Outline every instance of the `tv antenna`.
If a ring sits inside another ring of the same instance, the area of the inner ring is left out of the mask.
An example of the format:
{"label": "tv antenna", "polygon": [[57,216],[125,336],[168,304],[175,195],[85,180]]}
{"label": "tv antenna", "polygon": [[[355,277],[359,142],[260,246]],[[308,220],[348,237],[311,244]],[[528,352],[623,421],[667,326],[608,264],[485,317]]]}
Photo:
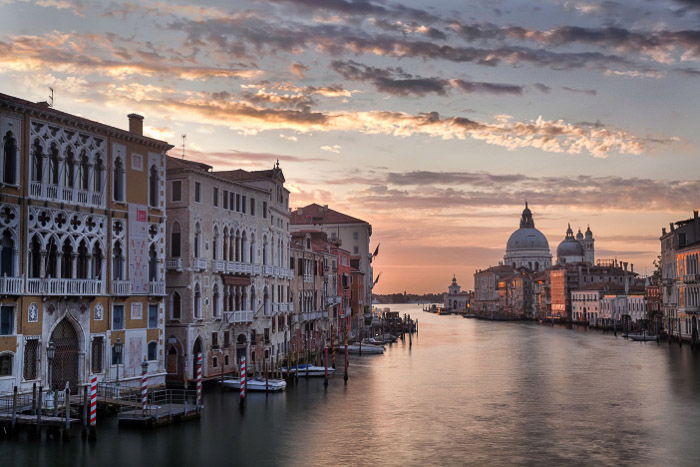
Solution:
{"label": "tv antenna", "polygon": [[185,153],[186,137],[187,136],[186,134],[182,134],[182,159],[186,158],[185,157]]}
{"label": "tv antenna", "polygon": [[54,89],[51,87],[47,88],[50,90],[49,101],[49,107],[52,108],[54,107]]}

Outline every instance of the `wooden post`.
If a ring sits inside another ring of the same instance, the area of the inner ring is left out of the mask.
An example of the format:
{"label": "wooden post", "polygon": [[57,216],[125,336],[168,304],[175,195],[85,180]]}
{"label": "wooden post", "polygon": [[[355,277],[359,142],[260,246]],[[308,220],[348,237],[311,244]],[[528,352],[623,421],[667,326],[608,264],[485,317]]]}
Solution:
{"label": "wooden post", "polygon": [[324,345],[324,387],[328,387],[328,350],[327,346]]}
{"label": "wooden post", "polygon": [[82,431],[81,435],[83,440],[87,439],[88,433],[88,416],[89,412],[88,408],[89,402],[88,389],[88,385],[83,386],[83,403],[82,426]]}
{"label": "wooden post", "polygon": [[11,434],[14,435],[16,431],[16,426],[17,406],[17,402],[18,390],[17,386],[14,386],[13,389],[12,411]]}
{"label": "wooden post", "polygon": [[64,392],[65,396],[65,416],[63,434],[63,440],[67,442],[70,438],[70,391],[69,386],[67,381]]}
{"label": "wooden post", "polygon": [[344,383],[347,384],[348,378],[348,336],[347,321],[346,319],[346,324],[344,336],[344,342],[345,348],[344,352],[345,356],[344,363]]}
{"label": "wooden post", "polygon": [[92,442],[96,441],[96,425],[97,393],[97,377],[93,374],[90,379],[90,397],[89,420],[89,428],[88,441]]}
{"label": "wooden post", "polygon": [[36,416],[37,407],[36,403],[37,391],[37,386],[35,381],[32,386],[32,414]]}
{"label": "wooden post", "polygon": [[240,393],[240,407],[243,408],[245,404],[246,392],[246,371],[247,373],[246,366],[246,357],[242,355],[240,366],[240,383],[239,387]]}
{"label": "wooden post", "polygon": [[196,402],[198,411],[201,406],[202,402],[202,370],[203,358],[202,353],[198,353],[197,357],[196,374],[196,395],[197,399]]}

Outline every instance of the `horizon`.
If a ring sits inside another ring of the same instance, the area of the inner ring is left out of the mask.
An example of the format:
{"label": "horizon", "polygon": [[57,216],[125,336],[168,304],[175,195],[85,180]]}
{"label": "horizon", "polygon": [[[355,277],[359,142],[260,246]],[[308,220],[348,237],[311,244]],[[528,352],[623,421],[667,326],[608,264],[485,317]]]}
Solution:
{"label": "horizon", "polygon": [[320,6],[307,0],[241,1],[232,9],[225,1],[188,2],[26,1],[0,1],[1,92],[32,101],[45,101],[52,87],[56,109],[125,129],[129,112],[144,115],[144,134],[174,144],[171,154],[180,156],[184,133],[186,158],[212,165],[216,170],[269,168],[278,159],[287,179],[293,209],[314,202],[369,222],[374,227],[370,253],[381,242],[373,271],[382,275],[375,292],[385,294],[397,289],[423,293],[446,289],[454,273],[464,289],[473,289],[473,272],[502,262],[508,236],[517,228],[521,209],[527,199],[537,227],[547,238],[551,252],[564,237],[568,222],[575,231],[590,226],[596,239],[596,258],[616,258],[633,263],[640,274],[649,275],[659,251],[661,227],[690,216],[698,206],[699,173],[696,88],[700,70],[700,43],[692,32],[700,23],[700,10],[693,1],[667,0],[654,3],[550,0],[536,5],[522,1],[465,3],[449,0],[434,3],[332,0]]}

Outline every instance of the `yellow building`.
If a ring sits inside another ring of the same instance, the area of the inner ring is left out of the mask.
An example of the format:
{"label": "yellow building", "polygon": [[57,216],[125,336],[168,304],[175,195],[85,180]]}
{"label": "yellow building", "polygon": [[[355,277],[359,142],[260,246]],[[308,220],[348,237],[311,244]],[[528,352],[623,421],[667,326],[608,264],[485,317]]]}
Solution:
{"label": "yellow building", "polygon": [[45,103],[34,103],[0,94],[0,349],[0,393],[12,391],[13,385],[27,391],[34,384],[63,389],[67,383],[74,391],[93,374],[101,381],[121,380],[121,384],[137,384],[142,362],[146,359],[154,385],[164,381],[164,314],[165,153],[172,145],[142,136],[143,117],[129,114],[129,132],[52,109]]}

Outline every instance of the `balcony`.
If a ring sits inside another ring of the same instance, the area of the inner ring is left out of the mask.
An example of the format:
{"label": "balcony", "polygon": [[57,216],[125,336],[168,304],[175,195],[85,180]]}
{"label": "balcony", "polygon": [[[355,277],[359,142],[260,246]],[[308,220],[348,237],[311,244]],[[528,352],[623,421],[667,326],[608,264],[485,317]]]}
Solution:
{"label": "balcony", "polygon": [[253,274],[254,269],[252,264],[235,261],[225,261],[225,272],[229,274],[249,274],[247,275]]}
{"label": "balcony", "polygon": [[325,304],[326,302],[326,306],[332,306],[340,304],[342,301],[342,297],[338,296],[328,296],[330,297],[326,297]]}
{"label": "balcony", "polygon": [[183,270],[183,263],[182,258],[170,258],[172,259],[167,259],[166,264],[166,268],[169,270],[174,270],[179,272]]}
{"label": "balcony", "polygon": [[126,296],[131,295],[131,282],[124,280],[113,280],[111,286],[111,294],[121,296]]}
{"label": "balcony", "polygon": [[165,281],[153,281],[148,283],[149,295],[154,296],[165,296],[166,292]]}
{"label": "balcony", "polygon": [[69,187],[44,184],[40,182],[32,181],[30,185],[30,195],[32,198],[50,201],[55,201],[73,204],[78,204],[95,207],[103,207],[105,200],[103,193],[81,190]]}
{"label": "balcony", "polygon": [[207,266],[207,260],[204,258],[200,257],[197,257],[193,258],[193,268],[196,270],[202,271],[206,270]]}
{"label": "balcony", "polygon": [[273,276],[274,274],[274,269],[275,267],[271,265],[262,265],[262,272],[264,276]]}
{"label": "balcony", "polygon": [[0,295],[21,295],[24,291],[24,280],[22,276],[18,277],[0,277]]}
{"label": "balcony", "polygon": [[81,296],[100,295],[104,294],[103,281],[96,279],[66,279],[62,278],[58,279],[48,278],[31,278],[27,280],[27,291],[29,294],[44,295],[77,295]]}
{"label": "balcony", "polygon": [[310,274],[304,274],[303,278],[304,280],[304,282],[313,282],[314,280],[314,276]]}
{"label": "balcony", "polygon": [[227,271],[226,270],[226,262],[223,260],[212,260],[212,271],[216,273],[223,272]]}
{"label": "balcony", "polygon": [[683,282],[687,284],[688,283],[696,283],[700,281],[700,274],[687,274],[683,276]]}
{"label": "balcony", "polygon": [[238,311],[224,311],[224,317],[227,323],[232,324],[239,324],[252,323],[254,316],[254,312],[249,310],[242,310]]}
{"label": "balcony", "polygon": [[319,319],[323,319],[327,317],[327,312],[319,310],[315,311],[303,312],[301,314],[301,320],[304,321],[311,321]]}

